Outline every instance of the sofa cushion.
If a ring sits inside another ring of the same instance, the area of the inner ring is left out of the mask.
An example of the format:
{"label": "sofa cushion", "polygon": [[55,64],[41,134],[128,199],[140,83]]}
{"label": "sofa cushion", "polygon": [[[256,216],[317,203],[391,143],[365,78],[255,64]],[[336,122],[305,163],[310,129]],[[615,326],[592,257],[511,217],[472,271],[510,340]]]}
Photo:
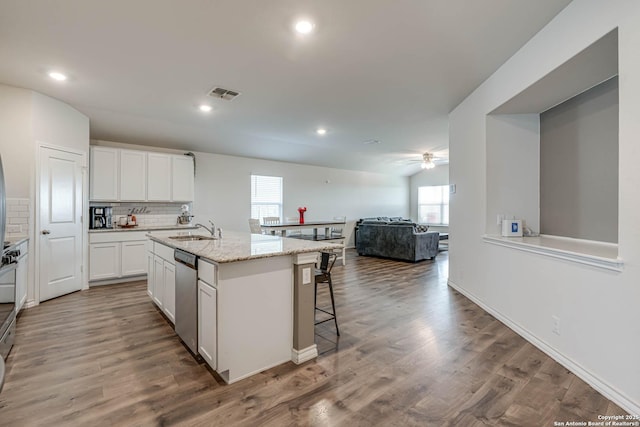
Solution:
{"label": "sofa cushion", "polygon": [[418,233],[427,232],[429,227],[428,225],[424,224],[415,224],[414,227],[415,232]]}

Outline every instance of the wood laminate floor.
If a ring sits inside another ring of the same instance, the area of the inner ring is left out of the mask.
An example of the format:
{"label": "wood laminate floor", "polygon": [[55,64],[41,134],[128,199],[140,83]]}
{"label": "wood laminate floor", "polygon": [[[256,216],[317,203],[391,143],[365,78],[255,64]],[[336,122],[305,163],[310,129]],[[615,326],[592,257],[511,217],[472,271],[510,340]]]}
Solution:
{"label": "wood laminate floor", "polygon": [[331,321],[316,328],[320,357],[299,366],[289,362],[232,385],[224,385],[186,351],[163,316],[148,299],[145,282],[99,287],[55,299],[23,312],[18,323],[16,343],[8,359],[5,388],[0,395],[0,426],[154,426],[175,425],[198,426],[283,426],[294,425],[343,426],[426,426],[455,425],[553,426],[554,421],[597,421],[598,414],[619,415],[625,412],[456,291],[446,286],[448,254],[442,251],[435,262],[427,261],[414,264],[359,256],[349,250],[347,266],[335,266],[333,273],[341,337],[337,341]]}

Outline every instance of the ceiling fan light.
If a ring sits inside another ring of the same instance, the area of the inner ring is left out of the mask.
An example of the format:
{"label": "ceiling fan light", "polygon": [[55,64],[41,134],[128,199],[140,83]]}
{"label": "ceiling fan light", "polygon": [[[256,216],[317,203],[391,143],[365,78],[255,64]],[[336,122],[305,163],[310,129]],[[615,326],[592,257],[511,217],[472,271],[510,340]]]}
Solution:
{"label": "ceiling fan light", "polygon": [[425,169],[432,169],[436,166],[435,165],[432,161],[427,161],[429,162],[423,163]]}
{"label": "ceiling fan light", "polygon": [[423,161],[421,164],[421,169],[427,169],[428,167],[427,163]]}

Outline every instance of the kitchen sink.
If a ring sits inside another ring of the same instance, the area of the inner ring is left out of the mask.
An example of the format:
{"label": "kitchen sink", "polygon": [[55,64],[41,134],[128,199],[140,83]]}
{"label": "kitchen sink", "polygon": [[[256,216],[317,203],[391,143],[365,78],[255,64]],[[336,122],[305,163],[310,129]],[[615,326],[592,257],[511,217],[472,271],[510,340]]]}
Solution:
{"label": "kitchen sink", "polygon": [[216,238],[211,236],[197,235],[180,235],[176,236],[171,236],[168,238],[180,241],[191,241],[210,240],[215,240]]}

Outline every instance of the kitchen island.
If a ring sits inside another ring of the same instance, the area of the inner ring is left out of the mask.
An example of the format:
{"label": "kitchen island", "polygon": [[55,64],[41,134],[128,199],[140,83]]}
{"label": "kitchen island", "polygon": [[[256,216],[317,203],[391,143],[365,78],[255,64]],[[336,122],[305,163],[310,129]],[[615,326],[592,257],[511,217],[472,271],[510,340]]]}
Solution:
{"label": "kitchen island", "polygon": [[[226,232],[220,240],[176,240],[175,236],[199,234],[173,231],[149,235],[151,243],[160,247],[158,252],[168,249],[178,249],[197,256],[198,298],[198,354],[229,384],[290,360],[298,364],[317,357],[317,350],[314,340],[314,266],[319,252],[343,249],[340,244],[300,240],[277,236],[234,232]],[[179,300],[181,295],[175,295],[175,301]],[[176,324],[180,321],[176,311]]]}

